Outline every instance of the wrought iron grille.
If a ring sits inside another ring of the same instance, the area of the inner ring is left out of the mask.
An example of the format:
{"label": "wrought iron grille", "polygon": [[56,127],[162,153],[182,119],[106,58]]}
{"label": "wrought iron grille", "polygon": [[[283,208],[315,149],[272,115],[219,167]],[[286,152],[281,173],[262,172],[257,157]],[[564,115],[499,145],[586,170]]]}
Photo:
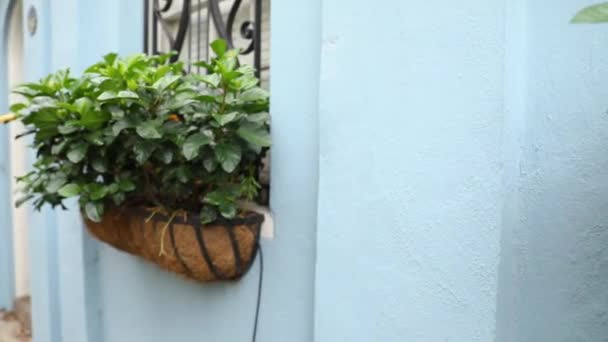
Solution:
{"label": "wrought iron grille", "polygon": [[[254,65],[257,71],[257,76],[262,78],[262,86],[266,84],[268,79],[267,74],[269,69],[268,56],[268,39],[266,35],[269,31],[269,0],[144,0],[144,49],[147,54],[155,54],[173,51],[177,52],[173,60],[195,61],[207,59],[209,52],[209,42],[217,38],[225,39],[231,48],[240,48],[243,62]],[[187,62],[187,72],[203,72],[202,68],[193,67]]]}
{"label": "wrought iron grille", "polygon": [[[262,87],[268,87],[270,67],[269,49],[270,15],[270,0],[144,0],[144,53],[156,54],[176,51],[176,55],[172,57],[173,61],[181,60],[185,62],[187,72],[201,73],[206,72],[204,68],[193,66],[189,63],[208,59],[210,52],[209,43],[218,37],[224,39],[230,47],[241,49],[241,61],[254,66]],[[259,176],[262,187],[258,201],[267,205],[269,192],[269,154],[266,150],[266,156],[260,160]]]}

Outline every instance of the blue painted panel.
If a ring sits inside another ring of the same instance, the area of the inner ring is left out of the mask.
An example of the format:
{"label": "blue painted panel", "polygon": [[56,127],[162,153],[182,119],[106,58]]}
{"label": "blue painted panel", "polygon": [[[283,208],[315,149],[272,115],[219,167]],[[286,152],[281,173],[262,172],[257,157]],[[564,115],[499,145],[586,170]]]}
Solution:
{"label": "blue painted panel", "polygon": [[502,184],[504,28],[504,1],[466,0],[457,2],[388,0],[381,7],[371,10],[369,1],[357,0],[323,1],[320,107],[320,170],[316,288],[316,342],[357,341],[410,342],[447,341],[494,341],[498,255],[502,205]]}
{"label": "blue painted panel", "polygon": [[[12,212],[10,171],[9,138],[8,126],[0,126],[0,308],[8,309],[12,309],[15,292],[14,264]],[[0,114],[4,113],[8,111],[8,81],[6,77],[9,19],[11,11],[11,2],[7,1],[1,1],[0,7]]]}
{"label": "blue painted panel", "polygon": [[[57,248],[56,220],[55,213],[46,207],[40,212],[31,211],[29,236],[30,240],[30,272],[32,303],[32,315],[33,335],[36,342],[62,342],[60,330],[60,319]],[[25,53],[24,70],[24,77],[26,81],[35,81],[49,73],[51,62],[49,55],[50,48],[51,26],[48,0],[24,0],[24,23],[27,23],[28,10],[33,7],[37,10],[37,33],[32,36],[24,29],[24,49]],[[34,162],[35,158],[33,152],[30,156],[30,162]]]}
{"label": "blue painted panel", "polygon": [[[97,274],[96,259],[96,244],[91,241],[83,227],[76,201],[70,201],[67,205],[70,210],[66,211],[57,211],[57,227],[59,278],[59,296],[61,300],[61,328],[63,341],[93,342],[101,340],[100,332],[99,303],[89,298],[97,298],[96,278]],[[87,29],[81,29],[88,27],[85,23],[90,23],[95,6],[87,5],[78,0],[66,0],[51,3],[50,9],[52,21],[51,39],[54,43],[51,49],[52,71],[69,67],[74,74],[80,74],[87,64],[97,60],[97,56],[90,56],[95,50],[91,50],[86,42],[93,38]],[[83,51],[77,55],[73,51]]]}

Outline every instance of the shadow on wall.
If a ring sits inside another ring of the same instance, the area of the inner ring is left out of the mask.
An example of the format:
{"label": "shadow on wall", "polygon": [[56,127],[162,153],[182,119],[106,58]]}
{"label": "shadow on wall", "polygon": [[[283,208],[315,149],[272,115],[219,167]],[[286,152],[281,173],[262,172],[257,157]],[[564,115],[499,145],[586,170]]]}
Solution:
{"label": "shadow on wall", "polygon": [[588,342],[605,341],[608,334],[608,44],[608,26],[578,27],[569,25],[568,21],[581,5],[555,6],[547,0],[527,4],[528,18],[535,18],[535,25],[529,25],[527,33],[527,85],[525,123],[521,161],[518,171],[519,180],[506,213],[503,238],[498,307],[498,342],[565,341]]}

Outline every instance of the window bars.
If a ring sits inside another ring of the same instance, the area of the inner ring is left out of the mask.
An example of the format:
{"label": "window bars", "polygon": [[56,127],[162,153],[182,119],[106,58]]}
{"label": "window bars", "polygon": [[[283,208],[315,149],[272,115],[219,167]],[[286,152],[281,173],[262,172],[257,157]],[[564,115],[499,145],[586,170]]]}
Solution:
{"label": "window bars", "polygon": [[[256,68],[257,76],[260,77],[262,70],[267,68],[263,63],[263,51],[268,49],[263,47],[263,32],[269,30],[262,25],[268,21],[263,6],[268,1],[258,0],[144,0],[144,51],[149,54],[156,54],[165,52],[176,51],[177,55],[173,56],[173,61],[179,60],[194,61],[207,59],[209,42],[217,38],[221,38],[227,41],[230,48],[241,48],[242,59]],[[200,68],[193,67],[188,63],[187,72],[201,72]],[[234,33],[238,27],[238,34]]]}

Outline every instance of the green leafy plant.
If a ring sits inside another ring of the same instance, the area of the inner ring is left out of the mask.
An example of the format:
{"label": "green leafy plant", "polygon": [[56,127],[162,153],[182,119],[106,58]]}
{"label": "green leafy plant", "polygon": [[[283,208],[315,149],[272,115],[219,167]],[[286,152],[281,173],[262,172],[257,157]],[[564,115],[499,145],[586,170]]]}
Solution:
{"label": "green leafy plant", "polygon": [[77,197],[83,213],[91,220],[99,222],[109,206],[153,206],[169,212],[183,210],[199,212],[204,224],[220,217],[233,218],[239,214],[238,202],[255,199],[259,188],[257,173],[261,154],[271,143],[269,131],[269,93],[258,86],[253,67],[238,63],[238,50],[229,50],[225,41],[217,40],[210,45],[217,56],[209,61],[194,63],[208,71],[205,75],[183,73],[183,63],[169,63],[170,55],[153,56],[137,55],[123,59],[114,54],[107,54],[102,61],[89,67],[81,77],[72,77],[68,70],[59,71],[35,83],[24,84],[13,90],[26,99],[10,108],[28,129],[24,135],[32,134],[37,159],[31,172],[18,179],[22,185],[24,196],[16,205],[31,200],[37,209],[46,204],[63,207],[64,198]]}
{"label": "green leafy plant", "polygon": [[603,23],[608,22],[608,2],[602,3],[587,7],[578,12],[572,20],[571,23]]}

